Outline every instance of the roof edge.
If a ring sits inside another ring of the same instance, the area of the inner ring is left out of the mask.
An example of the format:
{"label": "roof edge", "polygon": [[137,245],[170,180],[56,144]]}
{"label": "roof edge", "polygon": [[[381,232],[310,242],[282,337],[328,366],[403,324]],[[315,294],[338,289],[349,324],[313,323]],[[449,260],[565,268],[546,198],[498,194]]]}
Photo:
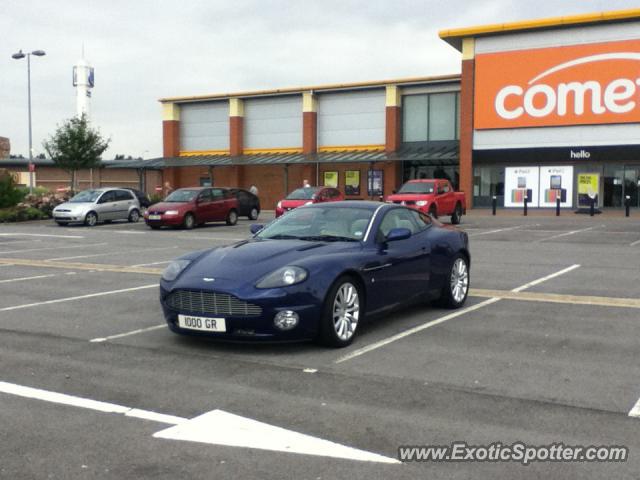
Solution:
{"label": "roof edge", "polygon": [[230,98],[245,97],[271,96],[282,94],[294,94],[312,90],[317,91],[343,90],[372,87],[383,87],[387,85],[397,85],[406,86],[423,83],[437,83],[451,81],[460,81],[461,74],[450,74],[444,75],[417,77],[412,77],[374,81],[346,83],[325,84],[310,86],[288,87],[284,88],[235,92],[215,94],[188,96],[166,97],[158,99],[159,103],[188,102],[206,100],[217,100]]}
{"label": "roof edge", "polygon": [[554,17],[533,20],[529,20],[452,29],[441,30],[439,33],[440,38],[444,40],[458,50],[461,51],[462,47],[462,38],[471,37],[484,36],[494,34],[503,34],[513,32],[559,28],[571,26],[587,25],[597,23],[603,23],[627,21],[635,19],[640,19],[640,8],[630,9]]}

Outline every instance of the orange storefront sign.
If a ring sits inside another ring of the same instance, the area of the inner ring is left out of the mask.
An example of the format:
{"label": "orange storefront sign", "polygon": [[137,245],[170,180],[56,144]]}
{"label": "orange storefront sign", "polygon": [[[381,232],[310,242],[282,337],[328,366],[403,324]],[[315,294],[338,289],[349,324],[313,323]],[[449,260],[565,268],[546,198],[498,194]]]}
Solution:
{"label": "orange storefront sign", "polygon": [[485,54],[478,54],[475,59],[474,128],[485,129],[623,123],[640,123],[640,40],[615,42]]}

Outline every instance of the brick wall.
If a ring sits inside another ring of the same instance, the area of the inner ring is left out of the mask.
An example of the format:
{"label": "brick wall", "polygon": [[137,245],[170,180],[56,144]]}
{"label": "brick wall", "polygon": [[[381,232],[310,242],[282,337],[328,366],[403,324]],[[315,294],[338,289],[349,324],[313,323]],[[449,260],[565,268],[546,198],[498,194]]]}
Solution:
{"label": "brick wall", "polygon": [[4,137],[0,137],[0,159],[4,158],[8,158],[10,154],[10,142],[8,138]]}

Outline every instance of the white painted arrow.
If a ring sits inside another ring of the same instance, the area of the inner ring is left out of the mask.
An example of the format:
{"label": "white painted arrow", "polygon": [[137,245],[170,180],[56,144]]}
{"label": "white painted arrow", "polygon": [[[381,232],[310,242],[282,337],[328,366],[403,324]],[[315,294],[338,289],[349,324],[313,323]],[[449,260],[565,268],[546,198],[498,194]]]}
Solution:
{"label": "white painted arrow", "polygon": [[214,410],[156,433],[153,437],[219,445],[250,448],[273,451],[331,457],[362,461],[389,463],[401,463],[396,459],[361,450],[261,422],[240,416],[220,410]]}

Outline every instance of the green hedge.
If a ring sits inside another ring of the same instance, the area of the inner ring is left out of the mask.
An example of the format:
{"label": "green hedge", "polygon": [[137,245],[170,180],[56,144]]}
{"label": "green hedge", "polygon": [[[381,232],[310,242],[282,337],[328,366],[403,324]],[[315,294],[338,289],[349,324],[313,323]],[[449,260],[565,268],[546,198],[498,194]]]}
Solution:
{"label": "green hedge", "polygon": [[13,222],[33,220],[38,220],[47,218],[47,215],[39,209],[31,207],[23,208],[25,207],[12,207],[0,209],[0,223],[9,222]]}
{"label": "green hedge", "polygon": [[16,186],[11,175],[0,175],[0,209],[14,206],[18,204],[25,196],[21,190]]}

